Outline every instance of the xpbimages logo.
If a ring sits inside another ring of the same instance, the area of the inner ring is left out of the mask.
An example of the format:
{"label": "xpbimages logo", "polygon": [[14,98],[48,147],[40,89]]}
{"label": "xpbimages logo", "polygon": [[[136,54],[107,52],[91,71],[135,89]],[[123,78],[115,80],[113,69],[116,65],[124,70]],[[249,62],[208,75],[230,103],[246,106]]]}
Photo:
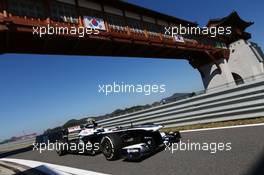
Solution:
{"label": "xpbimages logo", "polygon": [[189,140],[185,141],[181,141],[178,143],[166,143],[165,146],[166,146],[165,151],[168,151],[172,153],[170,154],[173,154],[178,151],[205,151],[210,153],[213,154],[218,153],[216,152],[231,151],[232,149],[232,143],[230,142],[212,142],[208,143],[206,142],[201,143],[197,142],[193,142]]}
{"label": "xpbimages logo", "polygon": [[74,26],[69,27],[61,26],[57,26],[57,24],[54,26],[52,26],[48,24],[47,26],[37,27],[33,27],[32,30],[32,34],[40,37],[40,38],[46,35],[72,35],[77,36],[81,38],[85,37],[87,35],[97,35],[101,32],[100,31],[96,29],[79,26],[78,27]]}
{"label": "xpbimages logo", "polygon": [[131,84],[127,84],[123,82],[119,83],[114,82],[111,84],[104,84],[98,85],[98,92],[107,95],[121,93],[140,93],[148,96],[149,95],[153,94],[162,93],[166,92],[166,85],[162,84],[135,84],[137,85]]}
{"label": "xpbimages logo", "polygon": [[91,151],[99,151],[99,147],[100,143],[96,142],[95,143],[87,142],[88,143],[80,142],[69,142],[71,143],[65,142],[60,142],[56,141],[55,143],[51,142],[48,139],[47,143],[34,143],[32,144],[33,148],[33,151],[38,151],[40,154],[44,152],[45,151],[53,151],[66,150],[70,152],[74,152],[83,153]]}
{"label": "xpbimages logo", "polygon": [[216,36],[227,35],[231,35],[232,33],[232,27],[207,27],[189,26],[184,26],[181,24],[178,26],[170,26],[164,27],[165,35],[169,35],[173,37],[179,35],[207,35],[213,38],[218,37]]}

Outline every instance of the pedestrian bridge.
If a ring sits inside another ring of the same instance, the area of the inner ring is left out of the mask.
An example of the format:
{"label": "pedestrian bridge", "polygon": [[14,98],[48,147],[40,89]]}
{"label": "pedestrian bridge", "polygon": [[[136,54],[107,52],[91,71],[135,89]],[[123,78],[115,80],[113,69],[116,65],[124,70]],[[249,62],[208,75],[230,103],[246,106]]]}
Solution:
{"label": "pedestrian bridge", "polygon": [[[263,73],[263,55],[260,49],[257,45],[246,41],[252,36],[244,30],[253,23],[242,20],[236,12],[234,12],[224,18],[209,20],[207,27],[231,27],[232,34],[227,36],[225,35],[218,35],[214,38],[207,35],[173,35],[167,33],[165,29],[173,26],[198,27],[196,23],[174,17],[121,1],[109,0],[110,1],[76,0],[49,0],[41,1],[23,0],[19,1],[13,0],[0,0],[0,53],[50,54],[69,55],[112,56],[154,58],[177,59],[186,59],[196,69],[200,72],[205,88],[210,89],[214,87],[235,81],[237,85],[243,83],[245,78]],[[98,32],[81,37],[77,34],[68,33],[47,35],[40,36],[36,34],[37,29],[45,29],[48,33],[47,27],[60,28],[67,30],[71,29],[88,28],[96,30]]]}

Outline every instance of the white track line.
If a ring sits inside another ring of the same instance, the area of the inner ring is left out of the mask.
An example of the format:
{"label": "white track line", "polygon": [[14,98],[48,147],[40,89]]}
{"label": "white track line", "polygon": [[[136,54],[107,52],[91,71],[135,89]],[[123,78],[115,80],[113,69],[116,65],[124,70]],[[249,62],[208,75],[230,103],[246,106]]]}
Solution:
{"label": "white track line", "polygon": [[252,124],[244,125],[228,126],[222,127],[211,128],[195,129],[191,130],[187,130],[179,131],[183,133],[186,132],[190,132],[205,131],[214,130],[227,129],[238,128],[249,127],[260,126],[264,126],[264,123],[260,123],[256,124]]}
{"label": "white track line", "polygon": [[20,159],[2,158],[4,159],[0,159],[0,160],[8,162],[16,163],[22,165],[32,168],[36,169],[50,175],[107,175],[105,174],[96,172],[80,169],[64,166],[47,163],[36,161]]}

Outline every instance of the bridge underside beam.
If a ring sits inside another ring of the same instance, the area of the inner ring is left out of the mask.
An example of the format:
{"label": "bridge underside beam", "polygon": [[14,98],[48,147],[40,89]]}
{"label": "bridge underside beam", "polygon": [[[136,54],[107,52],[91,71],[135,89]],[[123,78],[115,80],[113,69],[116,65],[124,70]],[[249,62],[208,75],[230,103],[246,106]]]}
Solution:
{"label": "bridge underside beam", "polygon": [[0,22],[0,37],[1,41],[0,48],[0,53],[15,53],[38,54],[78,55],[91,56],[108,56],[137,57],[179,59],[185,59],[189,60],[192,66],[196,68],[208,63],[213,62],[204,51],[212,53],[218,50],[221,54],[215,59],[228,58],[229,49],[215,48],[202,45],[181,43],[169,40],[163,40],[159,37],[155,39],[150,39],[144,36],[135,36],[128,34],[113,32],[114,31],[103,32],[98,35],[87,35],[82,38],[72,35],[47,35],[40,37],[37,35],[33,35],[33,26],[40,26],[47,25],[47,21],[41,21],[31,20],[19,18],[3,18]]}
{"label": "bridge underside beam", "polygon": [[16,32],[2,31],[0,34],[1,41],[5,41],[0,43],[0,53],[13,53],[36,54],[70,55],[97,56],[104,56],[127,57],[157,58],[174,59],[188,59],[194,68],[195,67],[206,64],[212,62],[209,56],[202,50],[195,49],[189,48],[180,48],[176,46],[172,47],[168,47],[161,44],[152,44],[150,43],[146,44],[132,41],[118,40],[106,38],[88,37],[84,38],[63,36],[45,36],[43,37],[33,36],[32,33],[26,32]]}

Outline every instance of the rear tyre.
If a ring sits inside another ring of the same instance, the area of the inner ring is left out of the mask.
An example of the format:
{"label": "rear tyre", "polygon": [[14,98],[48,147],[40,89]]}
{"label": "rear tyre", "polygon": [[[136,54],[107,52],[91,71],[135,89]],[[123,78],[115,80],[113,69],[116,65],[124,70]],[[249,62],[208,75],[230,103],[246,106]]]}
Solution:
{"label": "rear tyre", "polygon": [[101,151],[104,155],[106,159],[110,161],[119,159],[121,156],[121,150],[123,146],[123,144],[122,140],[119,135],[115,134],[111,134],[104,136],[101,141],[100,147]]}
{"label": "rear tyre", "polygon": [[57,142],[56,147],[56,151],[59,156],[62,156],[67,154],[67,145],[68,147],[67,142],[63,141],[62,142],[61,140]]}

